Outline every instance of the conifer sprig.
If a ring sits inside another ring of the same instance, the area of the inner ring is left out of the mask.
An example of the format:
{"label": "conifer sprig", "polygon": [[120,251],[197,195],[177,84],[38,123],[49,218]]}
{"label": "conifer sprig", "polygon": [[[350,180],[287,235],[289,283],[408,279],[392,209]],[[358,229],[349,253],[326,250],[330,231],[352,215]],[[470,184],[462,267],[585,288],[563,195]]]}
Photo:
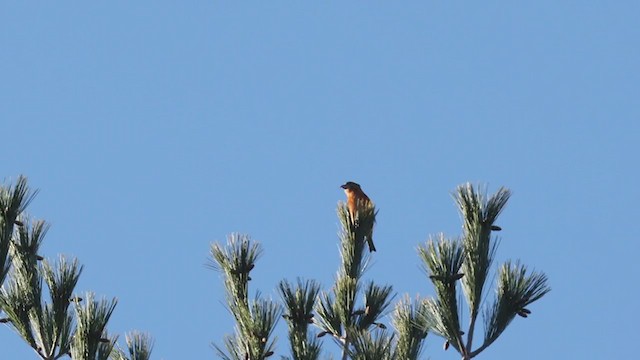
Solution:
{"label": "conifer sprig", "polygon": [[341,229],[339,233],[341,262],[334,285],[329,293],[322,292],[316,309],[318,318],[316,323],[322,330],[319,336],[330,334],[342,349],[342,359],[346,360],[353,352],[354,341],[368,341],[372,339],[369,335],[363,337],[362,332],[367,332],[373,329],[386,327],[378,321],[389,305],[391,298],[392,286],[379,286],[370,281],[364,292],[364,303],[358,307],[357,296],[361,289],[361,278],[368,265],[370,257],[367,251],[367,243],[372,240],[373,232],[377,210],[371,203],[357,202],[357,216],[353,217],[345,203],[339,202],[337,210],[338,217],[341,223]]}
{"label": "conifer sprig", "polygon": [[216,243],[212,244],[211,254],[214,261],[210,264],[212,268],[223,273],[229,301],[229,306],[239,306],[246,307],[248,304],[248,282],[251,280],[250,273],[254,268],[257,260],[263,252],[262,248],[258,242],[252,242],[248,236],[236,233],[232,233],[228,238],[226,246]]}
{"label": "conifer sprig", "polygon": [[378,286],[371,280],[364,291],[364,307],[355,311],[357,328],[362,329],[367,329],[373,325],[381,328],[381,323],[377,323],[378,319],[384,315],[389,307],[392,299],[392,286]]}
{"label": "conifer sprig", "polygon": [[[436,244],[431,238],[426,246],[421,246],[418,251],[436,290],[436,298],[425,300],[424,320],[433,331],[446,339],[445,350],[450,346],[455,349],[463,356],[463,360],[468,360],[476,356],[497,339],[516,315],[526,318],[531,312],[525,307],[545,295],[550,289],[547,285],[546,275],[535,272],[527,275],[526,267],[517,263],[513,265],[509,262],[503,265],[499,273],[496,298],[493,304],[485,310],[485,337],[483,345],[472,351],[474,333],[488,275],[495,256],[498,242],[491,236],[493,232],[502,230],[495,223],[510,197],[511,192],[502,186],[495,194],[487,198],[485,190],[477,191],[470,183],[458,187],[454,198],[462,217],[463,226],[463,235],[461,240],[447,240],[442,234]],[[457,304],[457,279],[461,281],[469,309],[469,326],[465,342],[464,333],[460,328],[460,310]]]}
{"label": "conifer sprig", "polygon": [[412,304],[411,299],[407,296],[398,302],[395,308],[393,316],[393,324],[398,335],[394,351],[394,359],[417,360],[421,352],[424,340],[428,333],[429,325],[427,319],[425,302],[418,300]]}
{"label": "conifer sprig", "polygon": [[352,219],[347,207],[345,203],[339,203],[337,213],[342,226],[339,236],[341,240],[340,245],[340,251],[342,263],[339,271],[343,276],[347,276],[353,279],[360,279],[367,267],[369,262],[369,256],[365,250],[367,247],[367,236],[372,236],[377,211],[374,206],[365,206],[359,201],[358,214],[357,219]]}
{"label": "conifer sprig", "polygon": [[154,340],[149,334],[137,331],[133,331],[126,334],[125,335],[126,350],[124,350],[117,345],[113,346],[110,356],[110,360],[147,360],[151,359],[151,354],[154,344]]}
{"label": "conifer sprig", "polygon": [[436,290],[437,300],[426,302],[426,309],[430,314],[430,318],[435,320],[433,330],[443,337],[458,350],[464,348],[460,321],[458,312],[457,293],[457,282],[465,276],[460,271],[465,259],[465,253],[459,241],[447,239],[440,233],[437,241],[430,239],[425,246],[419,246],[418,251],[420,256],[428,271],[431,280]]}
{"label": "conifer sprig", "polygon": [[51,334],[50,335],[52,346],[46,354],[50,357],[55,354],[55,345],[59,348],[58,353],[63,354],[68,353],[70,349],[73,320],[73,316],[69,310],[70,301],[73,297],[73,292],[81,274],[82,268],[75,259],[70,262],[64,257],[60,256],[58,262],[52,266],[48,261],[43,261],[42,268],[43,277],[49,290],[51,303],[45,305],[46,312],[50,314],[45,322],[49,325]]}
{"label": "conifer sprig", "polygon": [[0,186],[0,286],[3,284],[11,264],[10,251],[10,244],[14,235],[14,225],[20,227],[24,225],[24,220],[20,218],[22,213],[37,194],[37,190],[32,190],[28,187],[26,177],[19,176],[14,186]]}
{"label": "conifer sprig", "polygon": [[283,316],[288,324],[291,348],[291,352],[294,360],[318,360],[321,350],[320,343],[317,338],[308,334],[308,326],[314,322],[314,316],[313,312],[320,289],[320,285],[316,282],[311,280],[303,281],[299,278],[295,287],[285,280],[282,280],[279,285],[279,291],[282,299],[285,305],[286,312]]}
{"label": "conifer sprig", "polygon": [[263,360],[274,354],[275,339],[271,339],[273,331],[282,311],[278,304],[270,300],[261,299],[258,293],[255,300],[249,301],[248,296],[248,283],[251,279],[250,273],[262,252],[260,244],[251,240],[247,235],[233,234],[228,237],[226,247],[214,242],[211,247],[212,267],[223,274],[227,295],[227,304],[236,321],[236,335],[227,335],[224,340],[226,352],[220,347],[214,344],[214,348],[223,359],[238,360]]}
{"label": "conifer sprig", "polygon": [[394,335],[384,329],[380,329],[372,332],[363,330],[356,331],[352,343],[353,345],[350,354],[351,359],[356,360],[400,360],[399,358],[395,358],[393,352]]}
{"label": "conifer sprig", "polygon": [[[52,266],[49,262],[43,261],[40,265],[37,253],[47,228],[45,222],[37,221],[33,226],[27,223],[18,232],[17,238],[12,243],[13,265],[11,275],[8,282],[0,291],[0,305],[4,310],[7,316],[6,320],[11,326],[36,352],[43,359],[56,359],[69,353],[73,334],[73,316],[69,311],[69,306],[75,286],[81,273],[81,269],[76,260],[70,262],[61,256],[58,263]],[[42,286],[43,278],[47,286],[50,302],[43,301],[43,291]]]}
{"label": "conifer sprig", "polygon": [[[15,186],[0,186],[0,286],[0,309],[4,313],[0,318],[0,323],[5,323],[17,333],[36,353],[41,359],[53,360],[68,356],[83,360],[107,359],[112,351],[115,340],[107,335],[106,324],[116,304],[116,300],[109,301],[93,301],[93,294],[88,294],[83,302],[82,298],[72,295],[83,268],[74,259],[70,261],[61,255],[56,263],[47,262],[38,252],[50,225],[41,220],[33,221],[23,213],[38,191],[30,191],[25,177],[20,176]],[[75,303],[75,313],[69,309],[71,303]],[[48,293],[48,300],[43,299]],[[47,289],[43,289],[43,281]]]}
{"label": "conifer sprig", "polygon": [[50,317],[51,312],[41,305],[42,293],[42,278],[39,271],[38,257],[37,253],[48,227],[43,221],[37,221],[33,225],[28,223],[19,228],[16,235],[11,243],[11,252],[12,264],[11,275],[0,291],[0,306],[7,316],[8,321],[13,329],[36,351],[40,357],[45,358],[54,346],[51,342],[53,338],[51,333],[52,326],[47,326],[46,322]]}
{"label": "conifer sprig", "polygon": [[70,353],[72,359],[95,360],[107,360],[113,349],[118,336],[109,336],[107,331],[106,326],[117,304],[117,299],[108,300],[105,298],[99,300],[95,300],[95,295],[89,292],[84,295],[82,300],[74,300],[76,327],[75,332],[71,342]]}
{"label": "conifer sprig", "polygon": [[470,318],[465,354],[470,354],[472,345],[476,321],[478,316],[484,292],[484,288],[497,248],[497,242],[491,240],[491,232],[500,229],[493,224],[504,208],[511,195],[511,191],[503,187],[487,199],[486,189],[476,190],[469,182],[457,187],[455,199],[463,220],[463,244],[467,259],[463,264],[463,271],[465,275],[462,279],[463,289],[469,306]]}
{"label": "conifer sprig", "polygon": [[316,311],[318,315],[314,322],[322,331],[318,335],[318,337],[323,337],[326,335],[339,338],[342,334],[342,321],[339,315],[340,311],[337,307],[337,303],[330,293],[325,292],[321,292],[316,307]]}
{"label": "conifer sprig", "polygon": [[498,286],[495,299],[492,305],[485,310],[485,339],[482,348],[486,347],[493,343],[506,328],[513,319],[518,315],[524,318],[529,316],[531,312],[526,306],[539,299],[551,290],[547,284],[548,280],[545,274],[538,272],[534,272],[528,273],[526,266],[517,262],[513,264],[508,260],[500,269],[498,279]]}
{"label": "conifer sprig", "polygon": [[126,341],[130,356],[130,360],[146,360],[150,359],[150,355],[152,351],[154,343],[153,339],[150,335],[146,333],[137,332],[134,332],[126,334]]}
{"label": "conifer sprig", "polygon": [[484,190],[477,192],[471,183],[458,186],[455,199],[463,220],[463,240],[464,248],[467,258],[463,266],[464,277],[462,280],[463,288],[469,304],[472,321],[477,317],[480,307],[485,282],[493,260],[496,248],[496,242],[491,242],[491,234],[495,221],[506,205],[511,193],[508,189],[502,187],[487,200]]}

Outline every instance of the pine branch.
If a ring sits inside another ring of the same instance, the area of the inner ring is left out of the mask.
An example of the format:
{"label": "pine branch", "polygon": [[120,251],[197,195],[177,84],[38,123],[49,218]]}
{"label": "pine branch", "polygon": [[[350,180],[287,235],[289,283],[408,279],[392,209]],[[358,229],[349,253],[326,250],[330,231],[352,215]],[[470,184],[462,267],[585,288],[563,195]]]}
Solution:
{"label": "pine branch", "polygon": [[289,336],[291,347],[291,352],[294,360],[318,360],[321,350],[320,343],[316,338],[308,336],[308,327],[313,321],[314,316],[313,311],[318,294],[320,290],[320,285],[314,281],[308,281],[304,282],[299,278],[295,288],[285,280],[281,281],[279,285],[279,290],[287,312],[282,316],[286,319],[289,329]]}
{"label": "pine branch", "polygon": [[65,257],[60,256],[58,261],[54,268],[46,261],[43,262],[43,277],[49,289],[51,304],[48,308],[51,309],[51,318],[46,322],[50,324],[52,335],[52,345],[49,351],[45,354],[49,357],[55,356],[55,347],[59,346],[59,353],[68,353],[70,349],[72,326],[72,314],[68,313],[70,301],[73,297],[73,293],[83,267],[79,265],[76,259],[68,263]]}
{"label": "pine branch", "polygon": [[50,317],[52,311],[41,305],[42,293],[42,278],[40,274],[38,262],[39,258],[37,253],[48,227],[43,221],[38,221],[32,224],[27,224],[20,227],[14,239],[11,243],[12,271],[8,281],[0,290],[0,306],[4,311],[11,326],[38,354],[41,358],[45,358],[54,346],[52,331],[52,326],[47,326],[46,322]]}
{"label": "pine branch", "polygon": [[[355,308],[356,296],[359,291],[359,285],[356,279],[344,276],[338,278],[335,285],[334,292],[336,304],[335,305],[335,309],[337,309],[341,324],[347,330],[355,326],[355,313],[354,315]],[[346,336],[349,334],[343,334]]]}
{"label": "pine branch", "polygon": [[430,238],[427,244],[419,247],[418,251],[423,263],[436,290],[437,300],[427,302],[426,308],[431,318],[435,320],[434,331],[443,337],[457,349],[465,350],[458,312],[457,293],[457,281],[465,276],[460,271],[465,259],[465,253],[459,241],[447,239],[440,233],[437,242]]}
{"label": "pine branch", "polygon": [[318,335],[318,337],[322,337],[328,334],[339,338],[343,332],[341,319],[339,315],[340,311],[337,307],[337,303],[333,297],[328,293],[322,292],[319,296],[319,300],[317,303],[316,308],[317,316],[314,323],[323,330]]}
{"label": "pine branch", "polygon": [[462,338],[463,332],[459,330],[459,324],[453,323],[451,320],[451,314],[447,306],[443,304],[440,300],[429,298],[424,301],[425,311],[424,321],[428,322],[428,327],[430,331],[443,338],[459,352],[463,355],[465,354],[464,342]]}
{"label": "pine branch", "polygon": [[133,331],[125,335],[128,357],[123,350],[116,346],[114,346],[111,355],[112,360],[149,360],[152,352],[154,342],[152,337],[146,333],[142,333],[137,331]]}
{"label": "pine branch", "polygon": [[13,265],[15,269],[13,275],[23,286],[25,292],[30,296],[32,304],[40,303],[42,288],[42,280],[39,273],[38,261],[43,258],[38,255],[39,249],[50,226],[41,220],[32,223],[28,223],[24,226],[20,227],[18,231],[18,235],[11,244],[11,254],[13,258]]}
{"label": "pine branch", "polygon": [[495,247],[490,244],[490,236],[494,222],[503,209],[510,196],[510,191],[505,188],[501,188],[487,200],[484,191],[478,194],[472,184],[468,183],[457,188],[457,195],[455,199],[463,219],[463,240],[465,251],[468,257],[463,270],[466,275],[462,282],[470,305],[471,314],[477,313],[481,301],[483,288],[492,260]]}
{"label": "pine branch", "polygon": [[393,316],[393,324],[398,335],[394,351],[393,359],[404,360],[417,360],[421,352],[423,343],[428,333],[428,322],[425,315],[426,311],[425,304],[422,300],[412,304],[408,296],[397,303]]}
{"label": "pine branch", "polygon": [[355,279],[359,279],[367,268],[369,256],[365,251],[367,244],[367,239],[371,239],[377,211],[374,206],[365,206],[359,201],[358,214],[358,219],[352,219],[347,206],[343,203],[339,203],[337,213],[342,226],[340,234],[341,245],[340,250],[342,265],[340,269],[342,275]]}
{"label": "pine branch", "polygon": [[354,339],[363,331],[368,331],[371,326],[385,327],[377,321],[389,305],[392,288],[388,286],[380,287],[371,282],[366,287],[363,307],[357,307],[356,297],[361,288],[360,281],[363,274],[367,267],[371,255],[366,251],[367,247],[371,248],[373,233],[377,211],[372,204],[359,201],[357,205],[357,216],[353,218],[345,203],[338,203],[337,214],[342,226],[339,233],[340,245],[341,265],[337,273],[336,281],[329,294],[324,292],[320,295],[320,300],[316,306],[318,317],[316,324],[323,330],[318,336],[330,334],[342,349],[342,359],[345,360],[349,356]]}
{"label": "pine branch", "polygon": [[248,305],[248,281],[252,279],[249,275],[251,270],[255,267],[255,263],[262,253],[262,249],[259,243],[255,242],[252,243],[250,237],[235,233],[229,236],[226,247],[216,243],[212,245],[211,254],[214,261],[210,266],[215,270],[222,272],[225,278],[225,287],[227,291],[228,300],[230,308],[246,308]]}
{"label": "pine branch", "polygon": [[38,193],[38,190],[31,190],[28,186],[26,177],[20,175],[17,180],[12,190],[5,186],[0,187],[0,214],[2,214],[2,218],[8,222],[15,223],[15,221],[18,217],[26,208]]}
{"label": "pine branch", "polygon": [[223,273],[227,297],[227,304],[236,321],[236,336],[226,336],[224,343],[227,349],[227,354],[218,346],[214,345],[219,355],[225,359],[240,360],[262,360],[274,354],[275,340],[269,340],[277,322],[281,312],[280,306],[272,301],[261,299],[259,293],[253,301],[248,301],[248,281],[251,279],[249,275],[262,251],[259,243],[253,242],[247,235],[233,234],[228,239],[226,247],[219,244],[212,244],[211,255],[214,262],[211,267]]}
{"label": "pine branch", "polygon": [[382,327],[384,326],[376,321],[383,315],[389,307],[392,299],[391,293],[392,291],[392,286],[379,286],[370,281],[365,291],[364,298],[364,308],[353,312],[356,317],[356,322],[358,329],[365,330],[374,325],[377,327]]}
{"label": "pine branch", "polygon": [[14,234],[14,225],[21,227],[24,223],[19,217],[36,195],[37,191],[30,190],[27,184],[27,179],[20,175],[12,189],[8,186],[0,186],[0,286],[3,284],[11,266],[10,249],[10,244]]}
{"label": "pine branch", "polygon": [[240,360],[245,358],[242,355],[241,349],[241,345],[237,340],[236,336],[232,335],[226,335],[223,341],[227,352],[222,348],[215,344],[212,344],[212,346],[216,351],[219,357],[224,360]]}
{"label": "pine branch", "polygon": [[[28,190],[25,177],[20,177],[13,190],[0,186],[0,283],[9,275],[8,281],[0,290],[0,309],[4,311],[7,317],[0,319],[0,322],[7,323],[30,345],[41,359],[53,360],[72,355],[76,359],[107,359],[112,351],[115,340],[108,337],[105,327],[115,305],[115,298],[110,304],[105,301],[94,302],[90,294],[85,307],[79,304],[82,298],[72,296],[82,270],[75,259],[69,262],[61,256],[56,264],[51,264],[38,254],[40,247],[49,227],[44,221],[32,221],[22,213],[37,192]],[[74,330],[74,317],[69,310],[70,301],[76,303],[76,326]],[[43,301],[43,279],[47,286],[50,302]]]}
{"label": "pine branch", "polygon": [[[13,268],[8,285],[0,290],[0,303],[5,310],[12,328],[31,346],[42,359],[56,359],[69,352],[72,328],[72,316],[68,311],[69,303],[78,280],[81,270],[75,259],[70,263],[62,256],[55,268],[45,261],[40,267],[39,262],[41,258],[37,253],[47,231],[48,227],[43,221],[37,221],[32,224],[28,222],[21,226],[12,245]],[[43,278],[48,286],[51,303],[43,302],[42,297],[42,286]]]}
{"label": "pine branch", "polygon": [[527,273],[527,267],[517,262],[512,265],[509,260],[501,268],[499,274],[497,294],[493,304],[485,311],[485,340],[482,346],[471,354],[475,356],[495,341],[517,315],[526,318],[532,313],[526,306],[541,298],[551,290],[547,283],[547,278],[545,274],[537,272]]}
{"label": "pine branch", "polygon": [[136,332],[133,332],[126,334],[126,341],[130,356],[129,360],[149,360],[153,348],[154,342],[153,338],[149,334],[145,333]]}
{"label": "pine branch", "polygon": [[255,353],[261,354],[256,358],[261,359],[266,358],[274,354],[275,346],[275,339],[271,339],[273,332],[282,312],[281,306],[277,303],[270,300],[262,299],[258,298],[252,302],[253,328],[252,347],[260,350]]}
{"label": "pine branch", "polygon": [[393,360],[397,359],[393,355],[393,345],[394,335],[387,332],[387,331],[383,329],[374,332],[373,336],[371,332],[362,330],[355,333],[353,337],[353,348],[350,352],[350,357],[354,360]]}
{"label": "pine branch", "polygon": [[71,342],[70,351],[72,359],[91,360],[106,360],[112,352],[117,337],[109,337],[106,330],[106,326],[115,308],[117,301],[115,298],[111,300],[103,299],[96,301],[94,298],[94,294],[89,292],[84,297],[83,301],[75,301],[75,309],[77,325]]}
{"label": "pine branch", "polygon": [[484,287],[498,244],[490,241],[492,231],[498,231],[500,228],[493,224],[506,205],[511,193],[508,189],[502,187],[487,200],[484,189],[478,193],[471,184],[467,183],[458,187],[455,199],[463,220],[463,240],[464,248],[467,258],[463,265],[463,271],[465,275],[461,282],[469,305],[470,313],[470,322],[465,352],[469,353],[472,345],[476,319],[479,313]]}
{"label": "pine branch", "polygon": [[95,358],[88,358],[92,360],[94,359],[97,360],[108,360],[113,353],[113,349],[116,347],[116,343],[119,336],[110,336],[105,328],[103,336],[100,340],[100,342],[98,345],[98,349]]}
{"label": "pine branch", "polygon": [[349,343],[349,332],[355,328],[355,317],[354,313],[356,298],[359,288],[359,281],[366,267],[368,256],[365,252],[366,244],[366,234],[371,234],[375,218],[375,211],[374,207],[366,208],[359,208],[357,222],[352,219],[347,207],[344,203],[339,203],[337,211],[338,217],[342,225],[342,229],[339,234],[340,242],[341,265],[338,271],[336,281],[332,289],[332,295],[323,292],[317,309],[319,320],[317,324],[322,330],[319,337],[330,333],[343,349],[343,360],[347,353]]}

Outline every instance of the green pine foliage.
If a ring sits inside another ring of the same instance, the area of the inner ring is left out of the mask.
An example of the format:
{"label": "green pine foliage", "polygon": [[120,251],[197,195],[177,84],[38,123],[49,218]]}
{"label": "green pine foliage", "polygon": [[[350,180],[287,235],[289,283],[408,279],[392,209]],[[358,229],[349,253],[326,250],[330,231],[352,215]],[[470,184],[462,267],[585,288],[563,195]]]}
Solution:
{"label": "green pine foliage", "polygon": [[9,271],[11,264],[11,258],[9,253],[11,242],[14,236],[14,227],[25,225],[21,219],[21,215],[28,205],[33,199],[38,191],[31,191],[27,185],[27,178],[20,176],[13,187],[9,186],[1,186],[0,189],[0,279],[0,285],[2,285]]}
{"label": "green pine foliage", "polygon": [[[499,338],[514,319],[531,316],[530,305],[550,291],[546,274],[529,269],[518,261],[507,261],[498,268],[494,299],[485,304],[489,275],[493,268],[498,241],[494,233],[502,229],[495,224],[512,193],[504,187],[489,197],[469,184],[457,187],[454,197],[462,218],[463,230],[461,238],[448,238],[440,234],[418,248],[419,257],[435,289],[435,298],[412,300],[405,296],[392,310],[393,287],[365,280],[364,275],[372,256],[367,250],[372,240],[377,211],[372,204],[358,203],[357,215],[352,217],[346,205],[339,202],[337,213],[342,227],[339,234],[341,259],[334,285],[324,291],[316,281],[298,279],[294,285],[283,279],[278,288],[283,305],[257,296],[253,299],[248,297],[250,274],[262,252],[261,246],[245,235],[232,234],[225,245],[213,244],[211,248],[212,266],[223,274],[228,306],[236,321],[236,332],[224,338],[224,348],[214,345],[220,358],[230,360],[264,360],[274,355],[276,342],[273,332],[281,314],[288,326],[291,357],[282,359],[320,360],[325,335],[338,345],[343,359],[374,360],[416,360],[420,358],[425,338],[430,331],[445,339],[445,350],[451,347],[462,355],[463,360],[474,358]],[[43,220],[32,220],[24,211],[37,193],[29,189],[26,178],[20,176],[14,185],[0,187],[0,322],[12,329],[43,359],[82,359],[149,360],[154,342],[148,334],[133,332],[126,335],[124,350],[117,346],[117,336],[108,334],[107,325],[117,303],[116,298],[96,300],[92,292],[77,297],[75,288],[83,269],[78,261],[60,256],[53,262],[38,254],[49,226]],[[478,316],[482,313],[484,337],[479,346],[474,344]],[[389,312],[393,328],[389,329],[383,320]],[[460,288],[466,301],[467,311],[462,309]],[[462,317],[469,316],[466,329],[462,328]]]}
{"label": "green pine foliage", "polygon": [[220,357],[226,360],[244,360],[248,359],[263,360],[274,354],[275,344],[272,334],[282,311],[280,305],[270,300],[262,299],[258,293],[255,299],[250,300],[248,296],[248,284],[251,279],[250,274],[262,252],[260,244],[251,240],[248,236],[239,234],[231,234],[228,239],[226,246],[217,243],[211,245],[212,268],[222,273],[227,294],[227,306],[237,322],[235,335],[227,335],[224,340],[226,350],[217,345],[213,345]]}
{"label": "green pine foliage", "polygon": [[95,300],[95,296],[91,293],[87,293],[83,301],[75,301],[76,329],[72,340],[71,349],[71,357],[74,359],[86,359],[107,360],[113,349],[117,338],[108,336],[106,328],[107,323],[113,312],[117,303],[117,299],[107,300],[108,299]]}
{"label": "green pine foliage", "polygon": [[117,346],[111,353],[112,360],[150,360],[154,342],[152,337],[149,334],[136,331],[125,334],[125,339],[127,347],[126,352]]}
{"label": "green pine foliage", "polygon": [[316,282],[312,280],[305,281],[298,279],[295,286],[284,280],[280,281],[279,288],[280,295],[285,306],[285,313],[283,317],[287,323],[289,331],[289,336],[292,358],[295,360],[318,360],[320,357],[321,345],[317,337],[310,334],[309,324],[313,324],[314,315],[313,312],[316,305],[316,300],[320,290],[320,285]]}
{"label": "green pine foliage", "polygon": [[[498,271],[495,300],[490,304],[484,304],[498,243],[494,233],[502,229],[495,224],[511,194],[507,188],[501,188],[489,198],[468,183],[458,187],[454,197],[463,221],[463,235],[459,238],[448,238],[442,234],[432,237],[424,244],[418,247],[418,255],[435,290],[435,297],[411,300],[407,295],[397,302],[390,315],[393,328],[389,329],[383,320],[390,311],[394,294],[391,286],[378,284],[363,278],[372,256],[367,245],[372,239],[377,212],[373,204],[358,203],[357,215],[353,219],[345,203],[338,203],[337,214],[342,226],[339,235],[340,263],[334,284],[327,290],[322,290],[316,282],[299,280],[294,284],[282,279],[278,288],[284,307],[283,317],[288,325],[291,356],[282,359],[315,360],[320,358],[323,344],[320,339],[332,339],[341,353],[341,359],[368,360],[419,360],[426,336],[431,332],[445,339],[444,350],[452,348],[462,355],[463,360],[474,358],[494,342],[516,316],[527,318],[531,313],[528,306],[550,291],[545,274],[530,271],[518,262],[507,261]],[[215,243],[212,248],[212,255],[217,269],[224,273],[228,305],[237,321],[236,335],[225,338],[227,353],[216,347],[221,358],[232,360],[264,359],[264,346],[273,328],[268,326],[261,329],[262,344],[252,342],[250,329],[255,329],[255,318],[260,306],[249,307],[247,297],[249,274],[262,251],[259,244],[250,240],[248,236],[233,234],[225,247]],[[482,343],[474,348],[473,341],[477,319],[484,305],[484,338]],[[462,329],[463,319],[467,315],[468,328]],[[267,356],[273,354],[273,347],[269,346]],[[275,320],[264,323],[275,327]],[[466,299],[467,311],[462,311]],[[315,325],[316,333],[309,327]]]}
{"label": "green pine foliage", "polygon": [[392,318],[393,325],[397,334],[395,346],[392,358],[400,360],[405,359],[418,359],[423,348],[424,340],[428,334],[429,329],[429,325],[426,321],[427,317],[425,315],[427,311],[425,301],[417,301],[412,303],[409,297],[405,295],[396,305]]}
{"label": "green pine foliage", "polygon": [[[518,262],[512,264],[509,260],[500,268],[497,283],[496,299],[485,309],[484,338],[482,344],[474,349],[473,344],[477,318],[480,312],[489,274],[494,260],[498,242],[493,233],[502,229],[494,223],[503,210],[511,194],[507,188],[501,188],[494,194],[487,198],[484,191],[478,191],[470,184],[465,184],[458,187],[454,197],[463,221],[463,234],[461,239],[449,239],[440,234],[437,240],[431,239],[424,245],[419,247],[418,251],[436,291],[436,297],[425,300],[426,307],[425,320],[433,332],[445,339],[445,349],[451,346],[462,355],[463,360],[475,357],[495,341],[517,315],[525,319],[532,312],[526,307],[550,291],[547,282],[547,278],[543,273],[527,271],[526,267]],[[458,281],[461,282],[468,309],[469,320],[467,329],[463,330],[461,326],[461,308],[457,302]]]}
{"label": "green pine foliage", "polygon": [[[316,310],[318,314],[317,325],[322,330],[321,334],[329,334],[340,347],[343,360],[355,354],[362,354],[372,359],[385,359],[392,355],[392,336],[385,331],[381,331],[372,336],[371,332],[376,332],[376,329],[383,330],[387,327],[380,321],[390,307],[393,296],[392,287],[387,285],[381,286],[370,281],[363,285],[362,277],[369,263],[370,257],[366,241],[372,237],[377,211],[374,206],[359,202],[357,216],[353,220],[345,204],[340,202],[337,213],[343,228],[339,234],[340,244],[341,265],[337,273],[336,281],[330,291],[322,293]],[[362,302],[358,302],[358,295],[362,295]],[[380,357],[383,353],[388,355]]]}
{"label": "green pine foliage", "polygon": [[[26,208],[37,192],[29,189],[26,178],[21,176],[14,186],[0,186],[0,286],[0,321],[16,332],[34,351],[38,358],[48,360],[67,358],[86,360],[127,359],[148,359],[152,346],[147,346],[145,351],[135,351],[142,356],[119,357],[114,345],[118,336],[108,336],[106,325],[115,308],[117,299],[94,301],[94,295],[90,292],[82,297],[75,295],[75,289],[82,271],[82,267],[77,260],[59,256],[56,261],[47,260],[38,252],[50,225],[41,220],[32,220],[24,212]],[[144,345],[151,345],[150,338],[146,337]]]}
{"label": "green pine foliage", "polygon": [[[276,342],[273,332],[281,316],[287,323],[291,356],[282,359],[317,360],[321,358],[325,338],[337,345],[343,360],[419,360],[426,336],[431,332],[445,339],[445,350],[452,348],[466,360],[474,358],[496,341],[513,320],[532,316],[531,305],[550,291],[546,274],[529,269],[518,261],[507,261],[497,268],[495,284],[490,279],[499,240],[494,234],[502,229],[495,223],[512,195],[508,189],[502,188],[490,196],[468,183],[457,187],[454,197],[462,218],[462,234],[460,238],[449,238],[441,233],[418,247],[418,255],[435,291],[435,297],[413,300],[405,296],[392,306],[394,295],[392,286],[378,284],[364,277],[373,253],[368,251],[372,242],[377,210],[371,202],[358,202],[356,215],[352,216],[344,203],[338,203],[337,214],[342,227],[339,233],[340,264],[334,284],[324,291],[316,281],[298,279],[294,284],[282,279],[277,289],[283,304],[259,296],[249,297],[251,273],[263,251],[261,246],[246,235],[232,234],[225,245],[211,244],[211,267],[223,274],[227,306],[236,321],[235,333],[224,338],[222,346],[214,345],[219,357],[226,360],[264,360],[274,355]],[[107,326],[118,299],[97,299],[91,291],[78,296],[75,289],[83,268],[76,259],[60,256],[53,261],[44,258],[39,252],[49,226],[45,221],[32,219],[24,212],[37,192],[29,189],[26,178],[20,176],[14,185],[0,187],[0,322],[12,329],[33,349],[38,358],[49,360],[68,358],[87,360],[150,360],[154,340],[147,334],[133,331],[125,336],[126,347],[122,349],[116,343],[118,336],[108,334]],[[495,285],[495,296],[487,301],[489,289]],[[474,339],[476,332],[483,335],[481,341]]]}
{"label": "green pine foliage", "polygon": [[515,317],[517,315],[523,318],[527,318],[532,312],[526,307],[546,294],[550,289],[546,286],[547,278],[545,274],[538,272],[529,272],[526,267],[518,262],[512,265],[511,261],[507,261],[500,269],[498,279],[498,288],[494,302],[486,310],[485,341],[488,345],[493,343]]}

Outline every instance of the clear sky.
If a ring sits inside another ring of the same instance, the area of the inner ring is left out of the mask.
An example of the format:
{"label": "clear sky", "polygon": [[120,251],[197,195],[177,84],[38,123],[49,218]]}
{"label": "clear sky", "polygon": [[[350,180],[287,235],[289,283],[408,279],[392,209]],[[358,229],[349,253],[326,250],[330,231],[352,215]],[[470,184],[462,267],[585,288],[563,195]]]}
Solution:
{"label": "clear sky", "polygon": [[[549,276],[552,292],[532,306],[529,319],[518,318],[479,359],[630,359],[637,356],[638,271],[638,142],[640,138],[640,4],[636,1],[540,1],[516,4],[506,2],[412,1],[381,4],[369,2],[258,2],[243,5],[210,1],[113,1],[97,3],[48,3],[4,2],[0,9],[0,122],[2,131],[0,176],[6,183],[23,173],[40,192],[28,212],[52,223],[42,254],[52,258],[61,253],[78,258],[85,267],[77,290],[120,299],[109,327],[111,332],[148,331],[156,340],[155,359],[214,359],[210,345],[234,330],[230,315],[225,308],[222,278],[206,266],[211,241],[223,241],[230,232],[248,233],[266,249],[253,273],[252,290],[277,299],[276,284],[280,279],[313,278],[330,288],[338,263],[336,203],[344,197],[339,185],[348,180],[358,181],[379,208],[374,264],[366,276],[392,285],[398,294],[433,295],[433,288],[420,268],[416,247],[434,233],[460,234],[460,220],[449,194],[465,181],[512,188],[513,196],[498,224],[504,228],[497,260],[518,259]],[[4,359],[35,359],[35,355],[8,327],[0,326],[0,342]],[[441,338],[429,337],[424,355],[434,359],[460,359],[454,351],[443,352]],[[281,335],[276,355],[288,355],[288,345]],[[325,341],[326,355],[337,350],[333,343]]]}

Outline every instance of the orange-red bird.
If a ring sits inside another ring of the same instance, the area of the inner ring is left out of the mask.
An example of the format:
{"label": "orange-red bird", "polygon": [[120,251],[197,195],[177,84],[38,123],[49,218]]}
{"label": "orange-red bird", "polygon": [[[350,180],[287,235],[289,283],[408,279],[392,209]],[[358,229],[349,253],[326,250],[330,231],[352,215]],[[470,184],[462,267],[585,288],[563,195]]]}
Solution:
{"label": "orange-red bird", "polygon": [[[344,191],[347,197],[347,206],[351,217],[351,221],[355,223],[357,216],[357,209],[358,201],[360,201],[366,206],[371,206],[371,202],[369,198],[362,190],[360,185],[354,182],[349,181],[340,187],[345,190]],[[371,234],[367,234],[367,241],[370,251],[371,252],[376,251],[372,238]]]}

